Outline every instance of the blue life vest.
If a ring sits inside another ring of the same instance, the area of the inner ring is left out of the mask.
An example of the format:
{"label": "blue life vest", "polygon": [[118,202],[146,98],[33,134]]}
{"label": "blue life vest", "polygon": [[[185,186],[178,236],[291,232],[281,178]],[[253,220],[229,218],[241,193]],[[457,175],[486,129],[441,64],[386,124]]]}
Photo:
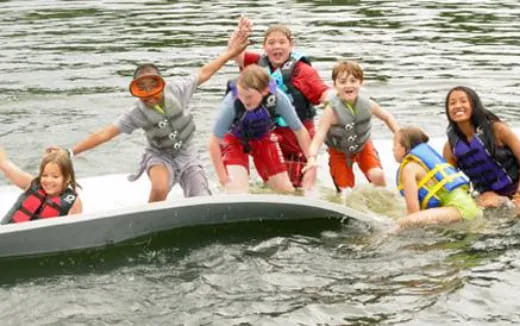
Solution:
{"label": "blue life vest", "polygon": [[[442,188],[449,192],[457,188],[464,186],[468,186],[469,182],[465,176],[453,166],[446,162],[442,156],[426,143],[422,143],[414,147],[403,159],[397,172],[396,178],[397,186],[402,196],[404,196],[404,191],[402,183],[401,172],[407,163],[414,162],[422,166],[427,172],[423,179],[418,182],[418,196],[421,209],[440,207],[441,203],[437,194]],[[430,180],[434,180],[436,184],[432,185],[428,184]]]}
{"label": "blue life vest", "polygon": [[[300,61],[311,66],[310,60],[305,56],[300,53],[293,51],[287,61],[279,68],[273,70],[268,58],[266,55],[260,57],[257,63],[260,66],[265,67],[273,80],[275,80],[278,87],[287,94],[296,110],[298,116],[302,122],[313,118],[316,114],[316,110],[310,101],[305,96],[305,95],[292,84],[292,78],[294,74],[295,65]],[[287,123],[279,116],[276,120],[277,124],[283,127],[287,127]]]}
{"label": "blue life vest", "polygon": [[469,178],[475,190],[481,193],[490,190],[502,195],[510,195],[516,191],[516,187],[519,177],[519,163],[509,147],[496,147],[493,156],[487,137],[478,128],[471,141],[462,140],[451,127],[448,131],[448,137],[452,152],[457,162],[457,167],[461,169]]}
{"label": "blue life vest", "polygon": [[274,129],[274,119],[276,106],[277,102],[275,92],[276,94],[276,85],[272,80],[269,85],[269,92],[263,99],[259,107],[253,110],[247,110],[243,104],[237,96],[237,90],[235,85],[231,85],[230,87],[234,100],[235,118],[231,127],[231,133],[238,138],[240,138],[244,144],[244,149],[247,153],[249,149],[248,141],[253,140],[260,139]]}

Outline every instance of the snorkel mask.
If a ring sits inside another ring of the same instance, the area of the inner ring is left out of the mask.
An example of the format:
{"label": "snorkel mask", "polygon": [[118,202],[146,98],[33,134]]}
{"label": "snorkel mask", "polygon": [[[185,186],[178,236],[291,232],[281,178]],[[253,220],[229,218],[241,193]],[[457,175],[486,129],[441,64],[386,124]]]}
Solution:
{"label": "snorkel mask", "polygon": [[129,90],[132,96],[137,97],[141,99],[154,98],[158,98],[164,89],[165,85],[165,81],[158,75],[144,75],[134,80],[133,79],[129,86]]}

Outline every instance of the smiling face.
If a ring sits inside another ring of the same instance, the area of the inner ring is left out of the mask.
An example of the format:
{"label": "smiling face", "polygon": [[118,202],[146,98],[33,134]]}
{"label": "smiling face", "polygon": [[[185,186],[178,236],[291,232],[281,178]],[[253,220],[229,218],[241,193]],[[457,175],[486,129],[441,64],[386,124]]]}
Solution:
{"label": "smiling face", "polygon": [[362,84],[362,80],[358,79],[354,75],[349,73],[347,71],[339,73],[337,77],[334,81],[334,86],[336,90],[339,97],[344,101],[346,101],[352,104],[354,103],[359,93],[360,88]]}
{"label": "smiling face", "polygon": [[456,123],[466,122],[470,121],[472,116],[473,112],[472,104],[467,93],[461,90],[455,90],[450,93],[447,103],[448,107],[448,115],[451,120]]}
{"label": "smiling face", "polygon": [[60,167],[57,163],[49,162],[45,166],[41,174],[40,179],[40,183],[44,191],[50,196],[57,196],[61,194],[64,190],[66,186],[67,182],[65,179]]}
{"label": "smiling face", "polygon": [[265,52],[273,68],[279,68],[289,59],[293,46],[292,40],[287,36],[287,34],[281,31],[274,30],[268,34],[265,38],[263,46]]}

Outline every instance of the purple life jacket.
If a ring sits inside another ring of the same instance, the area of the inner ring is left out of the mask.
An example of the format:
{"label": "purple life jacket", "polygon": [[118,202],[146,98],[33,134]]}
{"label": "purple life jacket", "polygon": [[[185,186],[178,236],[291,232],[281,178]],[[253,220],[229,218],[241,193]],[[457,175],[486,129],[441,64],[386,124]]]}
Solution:
{"label": "purple life jacket", "polygon": [[473,185],[474,189],[481,193],[488,191],[492,191],[498,194],[507,196],[512,194],[516,191],[519,175],[519,164],[511,150],[507,147],[496,147],[494,156],[489,149],[490,143],[487,138],[481,131],[477,130],[473,138],[468,142],[459,138],[455,131],[450,128],[448,131],[448,137],[453,154],[457,161],[457,167],[463,171],[470,179]]}
{"label": "purple life jacket", "polygon": [[[233,84],[230,88],[234,98],[235,118],[231,128],[231,133],[242,140],[246,145],[248,141],[253,140],[260,139],[273,130],[276,104],[276,84],[272,81],[269,85],[269,92],[263,99],[259,107],[249,112],[238,98],[236,88]],[[247,149],[248,146],[244,147]]]}

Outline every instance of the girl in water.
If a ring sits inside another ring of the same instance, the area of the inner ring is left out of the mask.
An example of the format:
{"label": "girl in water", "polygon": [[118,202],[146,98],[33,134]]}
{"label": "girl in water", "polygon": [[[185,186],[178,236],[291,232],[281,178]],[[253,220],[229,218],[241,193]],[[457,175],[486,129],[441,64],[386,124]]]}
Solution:
{"label": "girl in water", "polygon": [[456,166],[468,176],[475,190],[479,193],[478,200],[479,204],[484,207],[497,207],[507,202],[512,198],[518,208],[520,203],[518,197],[520,158],[520,141],[512,129],[503,122],[493,113],[485,108],[476,92],[469,87],[459,86],[450,90],[446,96],[445,107],[447,117],[449,121],[448,133],[448,141],[444,147],[443,154],[446,160]]}

